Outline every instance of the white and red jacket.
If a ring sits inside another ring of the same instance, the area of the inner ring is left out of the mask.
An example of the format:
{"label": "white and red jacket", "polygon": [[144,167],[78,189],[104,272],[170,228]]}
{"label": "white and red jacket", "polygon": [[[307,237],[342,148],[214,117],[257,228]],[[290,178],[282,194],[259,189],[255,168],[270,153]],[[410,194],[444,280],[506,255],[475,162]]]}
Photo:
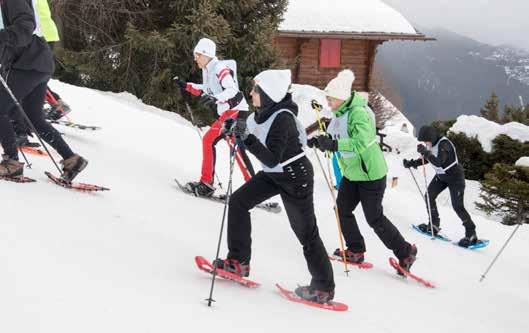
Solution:
{"label": "white and red jacket", "polygon": [[[199,96],[205,93],[214,97],[217,99],[217,111],[218,115],[222,115],[225,111],[230,110],[248,111],[249,107],[243,95],[242,94],[242,99],[239,103],[232,107],[230,107],[229,102],[232,99],[236,99],[238,94],[241,94],[239,87],[234,75],[236,75],[235,70],[230,68],[228,65],[229,61],[221,61],[215,56],[202,71],[203,77],[203,84],[188,83],[186,90],[195,96]],[[234,65],[236,63],[232,61]]]}

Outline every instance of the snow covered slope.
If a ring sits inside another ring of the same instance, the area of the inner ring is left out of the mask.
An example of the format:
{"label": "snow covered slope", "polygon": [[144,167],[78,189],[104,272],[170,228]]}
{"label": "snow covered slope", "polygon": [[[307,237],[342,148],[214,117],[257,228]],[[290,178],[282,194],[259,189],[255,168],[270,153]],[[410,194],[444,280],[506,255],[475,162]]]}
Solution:
{"label": "snow covered slope", "polygon": [[[307,332],[339,331],[372,332],[457,332],[462,331],[523,333],[529,328],[529,261],[527,257],[529,229],[523,226],[484,283],[478,283],[479,277],[512,230],[477,214],[469,201],[477,197],[476,183],[468,183],[467,201],[481,237],[493,241],[487,249],[472,252],[438,241],[433,241],[411,230],[410,224],[427,220],[423,203],[407,171],[401,167],[401,158],[414,156],[414,138],[403,136],[394,141],[404,153],[388,155],[389,178],[398,177],[398,187],[386,190],[385,212],[409,241],[417,244],[420,254],[413,271],[436,282],[439,288],[431,290],[398,278],[387,262],[390,254],[367,226],[359,208],[357,216],[368,246],[367,259],[376,266],[371,270],[352,270],[347,278],[341,265],[335,265],[336,299],[349,304],[349,313],[335,313],[288,302],[279,296],[274,286],[277,281],[290,288],[309,280],[301,249],[289,227],[285,213],[274,215],[259,211],[253,211],[253,256],[251,276],[262,284],[261,289],[249,290],[226,281],[218,281],[214,296],[217,302],[209,309],[205,304],[210,284],[209,276],[197,270],[193,260],[195,255],[214,257],[223,205],[189,197],[176,190],[171,179],[192,180],[198,179],[201,159],[200,144],[196,130],[180,117],[145,105],[127,94],[110,94],[53,82],[53,87],[73,106],[72,118],[77,122],[104,127],[101,131],[89,132],[60,128],[74,149],[90,160],[90,164],[78,180],[109,186],[113,191],[95,194],[72,192],[49,183],[42,172],[54,169],[48,160],[32,156],[33,169],[25,172],[39,181],[34,184],[0,183],[0,332],[22,333],[211,332],[268,332],[272,331]],[[338,246],[336,223],[329,194],[315,162],[316,173],[316,207],[320,230],[329,252]],[[463,229],[444,194],[438,200],[445,234],[455,239],[462,237]],[[226,145],[219,142],[218,157],[219,176],[225,182],[228,162]],[[242,177],[236,171],[236,184],[241,185]],[[223,241],[222,254],[227,252]]]}

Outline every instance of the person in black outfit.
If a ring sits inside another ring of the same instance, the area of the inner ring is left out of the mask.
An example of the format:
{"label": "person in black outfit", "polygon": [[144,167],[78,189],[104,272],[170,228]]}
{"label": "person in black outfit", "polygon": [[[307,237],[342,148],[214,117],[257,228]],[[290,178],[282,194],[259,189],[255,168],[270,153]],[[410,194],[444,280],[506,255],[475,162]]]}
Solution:
{"label": "person in black outfit", "polygon": [[319,234],[314,211],[313,198],[314,175],[312,165],[302,149],[306,142],[304,129],[297,119],[298,108],[288,91],[291,81],[291,74],[289,70],[271,70],[260,73],[254,80],[255,85],[251,93],[253,104],[258,110],[247,119],[247,131],[234,134],[244,141],[247,149],[262,162],[263,169],[232,194],[229,204],[228,223],[228,245],[229,251],[227,259],[216,261],[216,266],[245,277],[249,275],[251,252],[251,225],[250,210],[258,204],[275,195],[281,196],[292,228],[303,247],[304,254],[312,280],[309,286],[298,287],[295,291],[298,296],[314,302],[327,303],[334,297],[334,282],[332,268],[325,248]]}
{"label": "person in black outfit", "polygon": [[[62,163],[65,180],[70,181],[81,171],[85,168],[88,162],[83,158],[73,152],[60,135],[44,118],[42,110],[48,82],[54,69],[54,61],[50,49],[43,39],[34,34],[36,26],[35,15],[31,0],[0,0],[3,26],[0,26],[0,59],[1,69],[0,73],[6,80],[10,88],[41,137],[51,145],[63,158]],[[18,153],[15,132],[12,123],[13,114],[18,111],[14,102],[4,87],[0,87],[0,140],[4,151],[3,160],[0,164],[0,177],[17,177],[23,175],[23,164],[18,161]]]}
{"label": "person in black outfit", "polygon": [[[425,164],[430,163],[436,171],[436,175],[428,186],[428,196],[434,235],[437,235],[440,229],[440,218],[436,203],[436,199],[441,192],[448,188],[450,192],[451,200],[453,208],[465,227],[465,237],[459,241],[459,245],[465,247],[476,244],[478,240],[476,233],[476,227],[464,205],[465,179],[463,167],[459,164],[456,149],[452,142],[447,137],[441,137],[436,128],[429,126],[423,126],[419,132],[418,140],[425,143],[427,145],[419,144],[417,150],[424,158],[413,160],[403,160],[403,164],[405,168],[416,168]],[[433,233],[429,224],[422,224],[418,226],[424,233]]]}

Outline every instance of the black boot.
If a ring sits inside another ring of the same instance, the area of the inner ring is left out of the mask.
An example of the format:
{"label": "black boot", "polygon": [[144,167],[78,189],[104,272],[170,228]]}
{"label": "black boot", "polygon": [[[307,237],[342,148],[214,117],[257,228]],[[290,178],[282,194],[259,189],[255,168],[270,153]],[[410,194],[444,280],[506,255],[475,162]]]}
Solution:
{"label": "black boot", "polygon": [[330,291],[326,291],[318,290],[310,286],[301,286],[295,289],[295,294],[299,297],[306,300],[322,304],[329,303],[334,297],[334,290]]}
{"label": "black boot", "polygon": [[[345,251],[345,259],[346,259],[348,263],[356,264],[360,264],[364,262],[364,252],[356,252],[356,253],[348,249],[346,250]],[[333,254],[335,258],[342,260],[343,260],[343,253],[340,249],[336,249]]]}
{"label": "black boot", "polygon": [[213,265],[220,269],[224,270],[228,272],[233,273],[242,277],[249,277],[250,267],[249,263],[242,263],[237,260],[233,259],[218,259],[213,262]]}
{"label": "black boot", "polygon": [[474,233],[474,234],[465,237],[461,239],[458,243],[459,246],[467,248],[470,246],[475,245],[479,242],[477,241],[479,241],[475,232]]}
{"label": "black boot", "polygon": [[[418,251],[416,245],[412,245],[411,248],[410,252],[408,256],[404,258],[399,258],[399,266],[404,269],[404,270],[409,272],[413,264],[416,260],[416,258]],[[399,275],[403,275],[400,271],[396,270]]]}
{"label": "black boot", "polygon": [[[420,230],[424,233],[426,233],[430,235],[432,234],[432,230],[430,226],[430,224],[424,224],[424,223],[417,226],[419,230]],[[441,229],[437,226],[433,225],[433,232],[434,236],[437,236],[439,234],[440,230]]]}
{"label": "black boot", "polygon": [[195,194],[195,196],[207,197],[211,197],[216,189],[212,185],[202,182],[191,182],[186,184],[186,187],[190,192]]}
{"label": "black boot", "polygon": [[76,154],[71,157],[67,159],[60,162],[63,167],[63,179],[67,181],[67,182],[71,182],[78,174],[86,168],[88,161]]}

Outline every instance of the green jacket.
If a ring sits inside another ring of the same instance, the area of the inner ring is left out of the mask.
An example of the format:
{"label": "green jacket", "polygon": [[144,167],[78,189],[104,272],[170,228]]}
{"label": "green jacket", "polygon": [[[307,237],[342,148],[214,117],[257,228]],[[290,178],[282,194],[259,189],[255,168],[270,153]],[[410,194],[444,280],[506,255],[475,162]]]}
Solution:
{"label": "green jacket", "polygon": [[376,125],[373,112],[369,108],[365,99],[355,92],[351,98],[343,103],[336,112],[336,117],[343,121],[347,120],[347,137],[341,136],[338,140],[339,162],[340,168],[344,177],[351,181],[372,181],[381,179],[388,173],[387,165],[381,149],[378,144],[376,133]]}
{"label": "green jacket", "polygon": [[42,32],[45,40],[49,43],[50,42],[56,42],[60,40],[57,27],[52,19],[50,9],[48,4],[48,0],[37,0],[36,5]]}

